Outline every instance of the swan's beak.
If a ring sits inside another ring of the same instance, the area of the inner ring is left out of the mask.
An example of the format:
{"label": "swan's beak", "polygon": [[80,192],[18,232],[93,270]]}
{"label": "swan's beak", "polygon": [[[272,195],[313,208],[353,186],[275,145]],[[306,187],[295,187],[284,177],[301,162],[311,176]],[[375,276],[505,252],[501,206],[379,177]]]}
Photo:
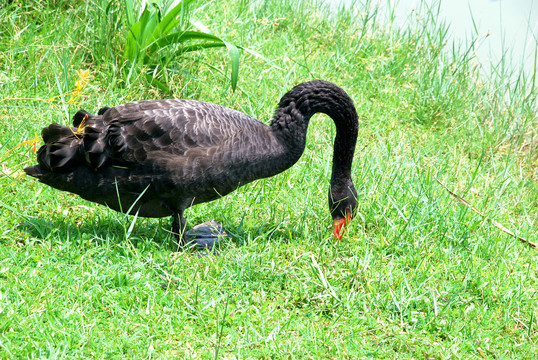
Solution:
{"label": "swan's beak", "polygon": [[335,219],[333,222],[333,234],[336,240],[341,240],[345,231],[345,227],[351,220],[351,212],[348,210],[346,214],[346,217],[341,219]]}

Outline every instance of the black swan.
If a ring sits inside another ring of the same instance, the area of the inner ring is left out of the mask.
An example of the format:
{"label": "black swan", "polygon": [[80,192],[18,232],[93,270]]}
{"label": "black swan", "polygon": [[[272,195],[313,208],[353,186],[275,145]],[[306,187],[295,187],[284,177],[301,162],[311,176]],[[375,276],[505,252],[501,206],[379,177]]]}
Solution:
{"label": "black swan", "polygon": [[[185,245],[186,222],[183,213],[189,206],[217,199],[254,180],[272,176],[284,171],[296,163],[304,151],[309,120],[316,112],[325,113],[333,119],[336,127],[332,172],[328,199],[335,238],[340,239],[357,206],[357,194],[351,178],[351,169],[358,132],[358,117],[353,102],[345,91],[330,82],[316,80],[297,85],[282,97],[269,126],[240,112],[210,103],[190,100],[160,100],[138,101],[100,110],[96,116],[81,110],[74,115],[73,128],[52,123],[41,131],[44,145],[37,152],[38,164],[24,169],[27,174],[52,187],[77,194],[87,200],[105,205],[115,210],[146,217],[158,217],[173,216],[172,230],[181,246]],[[197,247],[212,247],[222,233],[207,237],[207,229],[201,228],[202,235],[190,234]]]}

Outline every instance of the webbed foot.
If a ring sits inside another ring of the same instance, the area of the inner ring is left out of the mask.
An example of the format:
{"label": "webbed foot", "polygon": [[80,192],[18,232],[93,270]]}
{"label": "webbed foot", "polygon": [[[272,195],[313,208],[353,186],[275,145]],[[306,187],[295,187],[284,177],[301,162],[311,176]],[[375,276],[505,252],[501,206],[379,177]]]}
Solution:
{"label": "webbed foot", "polygon": [[185,232],[185,243],[187,248],[195,248],[198,250],[212,250],[221,244],[225,238],[229,237],[229,235],[220,224],[213,220],[211,220],[195,226],[191,229]]}

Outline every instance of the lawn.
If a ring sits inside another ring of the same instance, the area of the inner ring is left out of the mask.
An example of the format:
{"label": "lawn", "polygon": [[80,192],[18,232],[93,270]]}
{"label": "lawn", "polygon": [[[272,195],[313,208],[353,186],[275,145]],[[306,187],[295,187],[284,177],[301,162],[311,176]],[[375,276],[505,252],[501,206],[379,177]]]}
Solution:
{"label": "lawn", "polygon": [[[352,10],[331,12],[308,1],[194,1],[188,10],[187,29],[207,32],[238,46],[241,57],[236,91],[231,88],[232,60],[226,46],[181,52],[176,45],[160,48],[155,56],[167,67],[146,76],[150,63],[129,74],[129,64],[123,55],[129,26],[124,0],[0,1],[0,336],[0,359],[44,358],[146,359],[185,358],[335,358],[410,359],[421,358],[532,359],[538,357],[538,254],[531,244],[538,242],[538,131],[536,74],[515,76],[500,63],[491,75],[484,75],[474,61],[472,45],[452,45],[436,14],[419,7],[417,20],[402,30],[393,25],[371,4],[358,2]],[[256,181],[217,201],[190,208],[186,215],[190,225],[215,218],[233,235],[214,257],[171,250],[170,219],[144,219],[127,216],[43,185],[24,175],[21,169],[35,163],[35,144],[43,127],[52,122],[67,124],[80,107],[91,112],[133,100],[171,97],[202,100],[234,108],[268,123],[281,96],[295,84],[312,79],[326,79],[346,89],[356,105],[360,120],[359,138],[352,170],[360,208],[341,242],[333,240],[327,201],[335,128],[328,116],[316,115],[310,122],[305,153],[294,167],[275,177]],[[479,214],[452,194],[472,204]]]}

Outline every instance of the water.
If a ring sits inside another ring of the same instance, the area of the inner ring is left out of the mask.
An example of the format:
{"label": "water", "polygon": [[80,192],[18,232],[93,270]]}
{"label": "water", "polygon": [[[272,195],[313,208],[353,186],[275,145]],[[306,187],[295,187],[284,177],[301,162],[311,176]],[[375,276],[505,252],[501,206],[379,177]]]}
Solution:
{"label": "water", "polygon": [[[452,40],[458,42],[464,46],[470,44],[473,38],[478,40],[475,47],[475,54],[485,73],[489,74],[492,70],[500,71],[503,60],[505,69],[512,69],[516,75],[522,71],[529,77],[536,73],[535,63],[538,39],[538,1],[534,0],[445,0],[440,3],[439,19],[446,22],[449,26],[449,35]],[[422,0],[384,0],[372,0],[373,5],[379,5],[383,12],[387,13],[389,8],[394,8],[395,22],[397,26],[405,26],[424,11],[424,7],[418,7]],[[353,0],[324,0],[332,6],[343,4],[348,6],[357,1]],[[439,1],[434,0],[423,0],[426,5],[433,6],[435,14]]]}

